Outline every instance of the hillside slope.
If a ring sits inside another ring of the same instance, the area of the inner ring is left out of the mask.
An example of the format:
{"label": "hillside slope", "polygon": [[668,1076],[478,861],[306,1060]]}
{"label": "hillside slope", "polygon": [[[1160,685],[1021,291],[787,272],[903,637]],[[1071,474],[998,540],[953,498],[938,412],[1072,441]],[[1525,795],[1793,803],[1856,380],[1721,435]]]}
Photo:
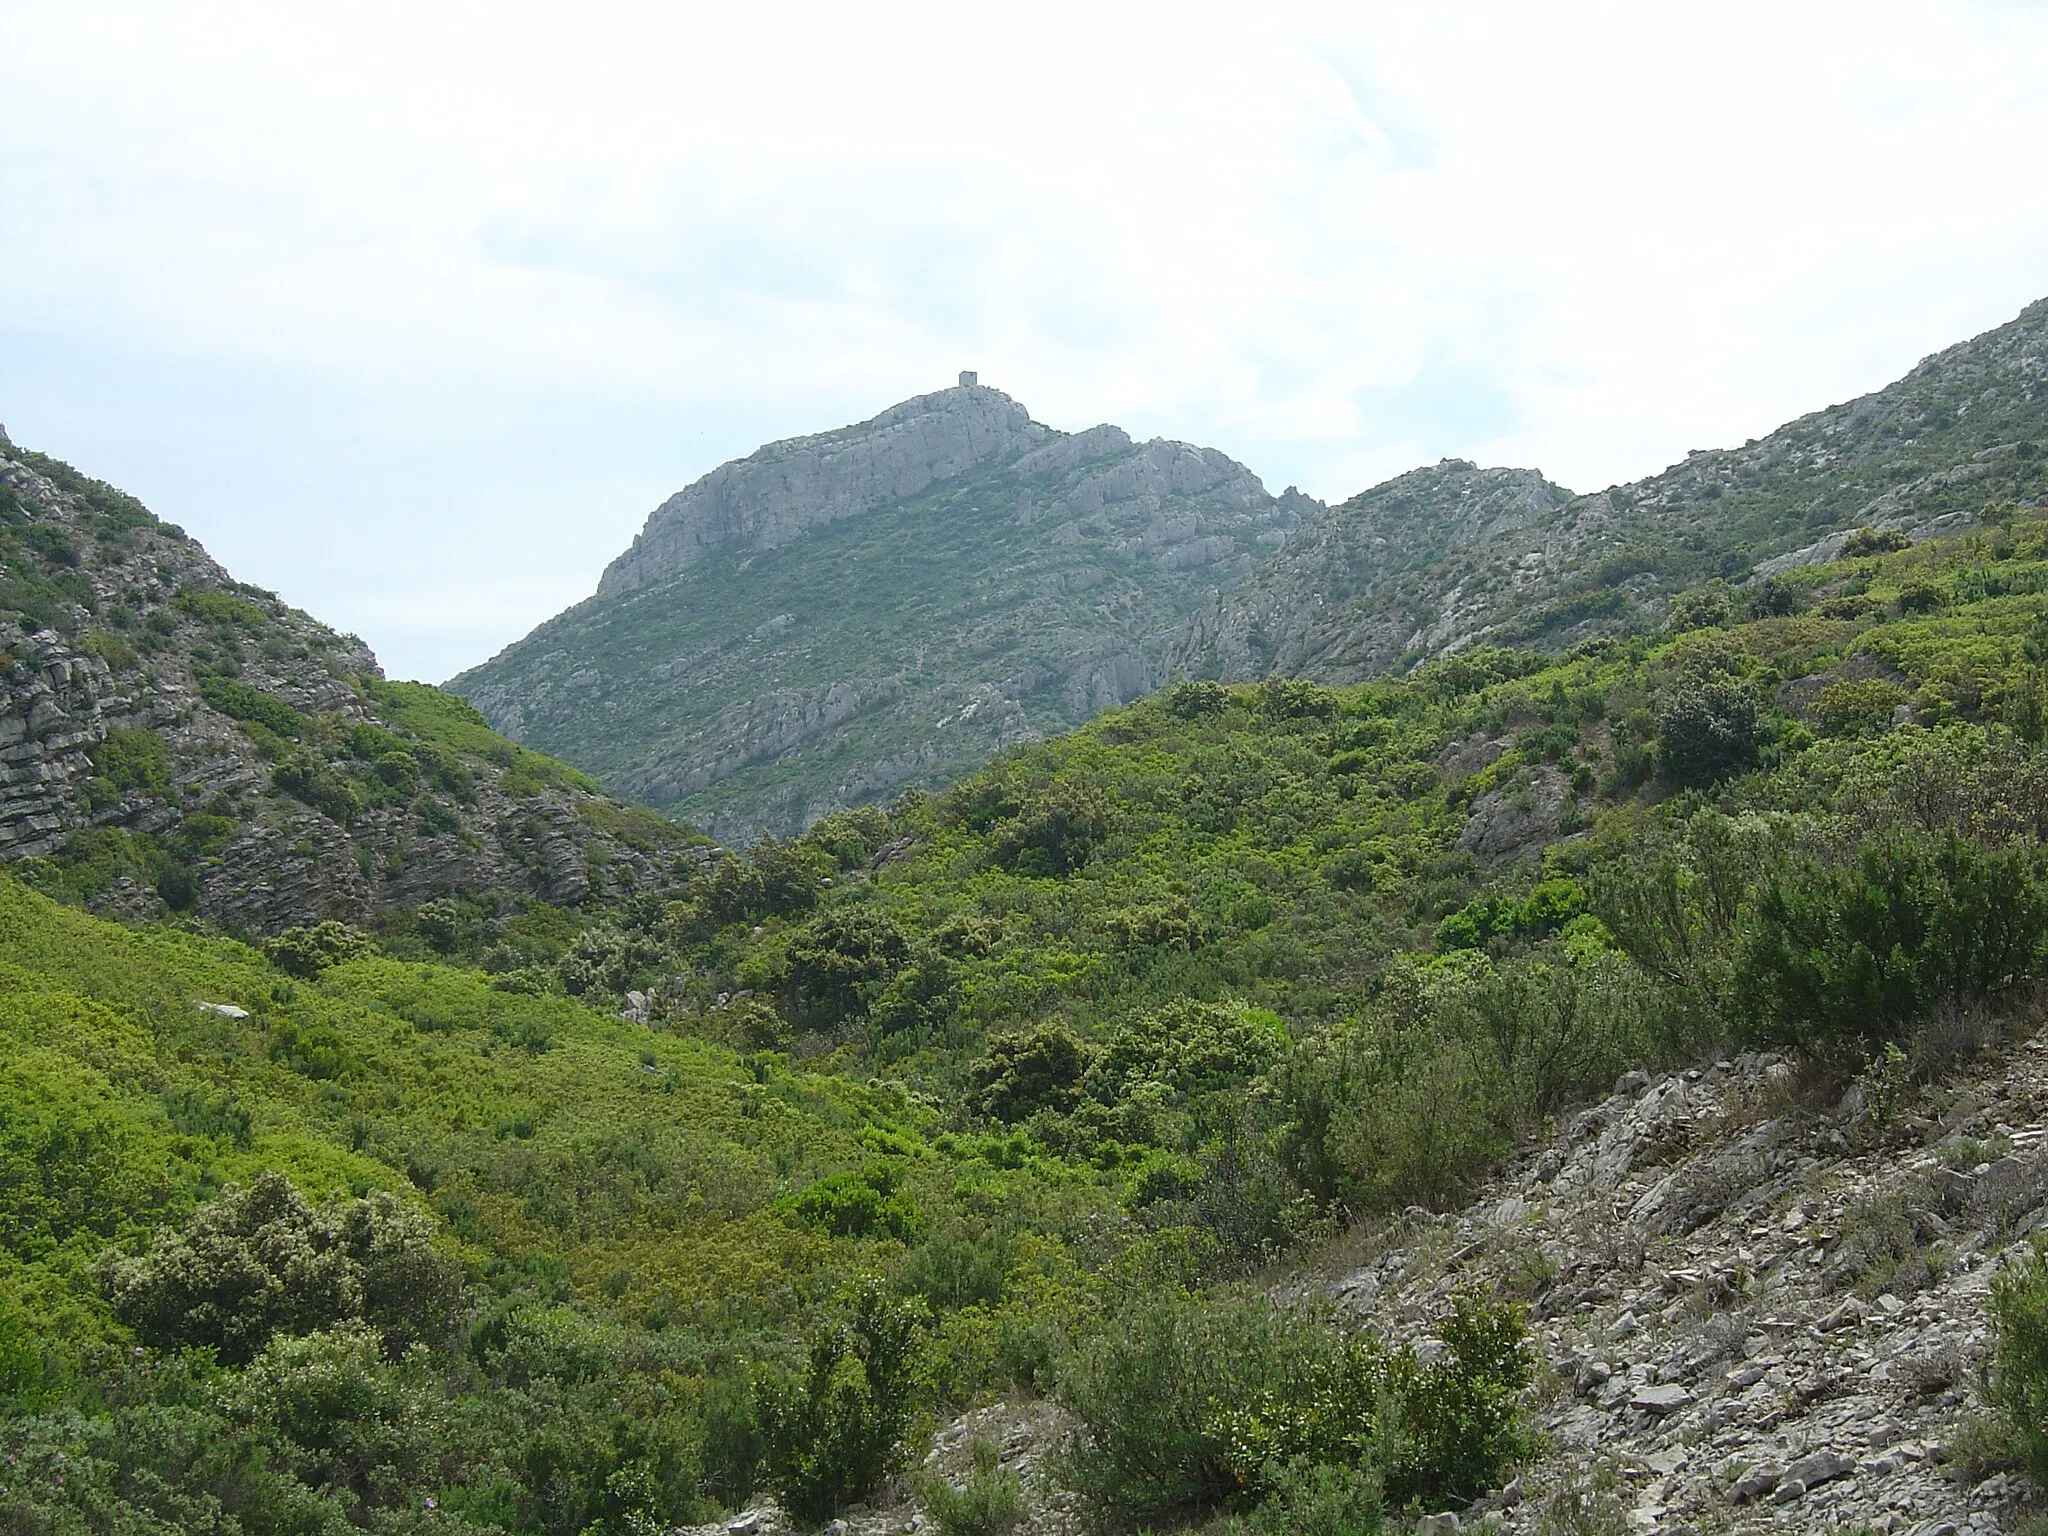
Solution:
{"label": "hillside slope", "polygon": [[[1519,1528],[1578,1531],[1566,1479],[1610,1457],[1642,1520],[1811,1530],[1900,1494],[1872,1523],[1929,1535],[1968,1501],[2003,1529],[2026,1442],[1967,1439],[1972,1351],[1998,1342],[1987,1261],[2041,1210],[2038,1034],[2048,944],[2048,512],[1991,502],[1955,537],[1870,540],[1784,572],[1769,611],[1742,613],[1713,587],[1674,605],[1664,628],[1551,656],[1484,646],[1360,685],[1187,683],[1010,753],[946,791],[848,811],[713,864],[677,889],[563,922],[510,969],[491,959],[548,912],[449,903],[340,958],[94,919],[0,877],[0,1527],[31,1531],[620,1536],[716,1518],[769,1490],[810,1529],[839,1514],[893,1532],[946,1496],[892,1475],[952,1415],[933,1467],[1001,1496],[1003,1459],[1031,1473],[1040,1529],[1411,1532],[1421,1512],[1509,1510]],[[1881,1408],[1900,1441],[1850,1443],[1851,1406]],[[1349,1310],[1294,1304],[1340,1281]],[[1950,1481],[1982,1456],[2003,1482]]]}
{"label": "hillside slope", "polygon": [[1923,531],[1952,522],[1991,497],[2037,498],[2048,479],[2048,300],[2001,327],[1935,355],[1881,391],[1801,418],[1743,447],[1697,452],[1658,475],[1589,495],[1568,497],[1527,471],[1481,470],[1456,460],[1399,477],[1319,514],[1242,585],[1211,600],[1175,641],[1166,668],[1168,676],[1251,680],[1271,673],[1345,683],[1481,641],[1560,648],[1587,637],[1654,622],[1671,594],[1716,576],[1734,583],[1839,549],[1838,531],[1865,525]]}
{"label": "hillside slope", "polygon": [[965,386],[919,397],[842,431],[775,444],[712,472],[658,508],[632,547],[609,566],[596,595],[449,684],[511,738],[578,763],[610,786],[737,843],[765,827],[788,834],[828,811],[887,798],[906,784],[935,785],[978,767],[1004,745],[1061,731],[1155,686],[1166,642],[1212,586],[1242,574],[1317,505],[1300,495],[1270,496],[1249,471],[1216,452],[1164,441],[1137,444],[1111,425],[1069,435],[1031,421],[1023,407],[993,388]]}
{"label": "hillside slope", "polygon": [[0,437],[0,856],[47,891],[138,918],[180,911],[243,930],[269,931],[330,917],[365,923],[376,912],[459,892],[501,892],[565,904],[673,883],[701,857],[692,838],[658,817],[606,798],[584,775],[495,736],[469,707],[431,687],[385,681],[368,647],[228,575],[196,542],[119,491]]}

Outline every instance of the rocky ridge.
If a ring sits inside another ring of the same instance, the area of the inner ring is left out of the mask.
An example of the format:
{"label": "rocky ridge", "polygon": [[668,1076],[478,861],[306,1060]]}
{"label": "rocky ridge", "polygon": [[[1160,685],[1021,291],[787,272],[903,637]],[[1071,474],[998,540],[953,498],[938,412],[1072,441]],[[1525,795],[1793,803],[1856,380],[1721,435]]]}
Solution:
{"label": "rocky ridge", "polygon": [[1294,492],[1272,497],[1251,472],[1218,452],[1171,441],[1136,442],[1113,425],[1070,434],[1042,425],[1000,390],[972,384],[915,398],[852,428],[776,444],[713,471],[656,509],[636,543],[609,568],[595,596],[449,684],[510,737],[575,761],[621,792],[660,806],[731,842],[768,830],[788,833],[837,808],[888,798],[905,784],[936,784],[977,768],[1004,745],[1064,730],[1157,686],[1168,640],[1211,588],[1241,578],[1320,505]]}
{"label": "rocky ridge", "polygon": [[2048,300],[2003,326],[1937,354],[1882,390],[1807,416],[1735,449],[1698,451],[1657,475],[1588,495],[1570,496],[1529,470],[1483,469],[1455,459],[1398,477],[1314,517],[1245,583],[1214,595],[1173,642],[1167,676],[1244,681],[1275,674],[1339,684],[1483,642],[1561,649],[1597,634],[1654,623],[1669,595],[1713,577],[1743,584],[1803,562],[1831,559],[1854,527],[1896,528],[1918,538],[1958,527],[1989,499],[2038,499],[2048,477]]}
{"label": "rocky ridge", "polygon": [[33,882],[107,912],[142,919],[181,909],[240,931],[265,932],[330,917],[364,924],[378,911],[460,892],[506,892],[564,904],[668,884],[702,858],[685,835],[653,816],[616,805],[571,771],[497,741],[457,702],[413,685],[386,684],[369,648],[231,576],[180,530],[156,520],[130,498],[0,438],[0,857]]}

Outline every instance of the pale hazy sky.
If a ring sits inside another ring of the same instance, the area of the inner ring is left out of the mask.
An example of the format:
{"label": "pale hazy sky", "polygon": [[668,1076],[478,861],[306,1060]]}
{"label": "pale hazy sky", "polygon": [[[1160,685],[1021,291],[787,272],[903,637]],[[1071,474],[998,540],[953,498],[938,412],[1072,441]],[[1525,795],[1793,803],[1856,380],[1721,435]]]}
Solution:
{"label": "pale hazy sky", "polygon": [[972,367],[1057,427],[1117,424],[1223,448],[1266,478],[1333,499],[1445,454],[1533,466],[1579,490],[1633,477],[1871,387],[2048,293],[2048,6],[2006,3],[1119,5],[352,4],[348,6],[0,0],[0,419],[15,437],[123,485],[196,534],[237,573],[370,640],[394,675],[445,678],[581,596],[664,495],[763,440],[848,423]]}

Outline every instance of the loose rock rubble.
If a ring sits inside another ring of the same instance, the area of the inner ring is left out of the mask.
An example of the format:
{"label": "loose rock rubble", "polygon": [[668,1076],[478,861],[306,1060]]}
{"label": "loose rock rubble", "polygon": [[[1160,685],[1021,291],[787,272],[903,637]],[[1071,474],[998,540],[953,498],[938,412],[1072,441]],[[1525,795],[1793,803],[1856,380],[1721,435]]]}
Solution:
{"label": "loose rock rubble", "polygon": [[1424,1339],[1462,1286],[1525,1297],[1541,1359],[1535,1414],[1547,1451],[1512,1485],[1441,1528],[1536,1532],[1570,1505],[1632,1530],[1668,1533],[1869,1531],[1927,1536],[2013,1529],[2032,1488],[2005,1474],[1972,1484],[1944,1454],[1971,1411],[1974,1368],[1989,1346],[1986,1294],[2003,1254],[2048,1219],[2048,1042],[2035,1039],[1923,1109],[1880,1120],[1857,1085],[1829,1112],[1798,1109],[1797,1069],[1771,1056],[1749,1056],[1655,1079],[1635,1072],[1452,1218],[1416,1211],[1364,1243],[1374,1255],[1328,1284],[1347,1315],[1394,1338]]}

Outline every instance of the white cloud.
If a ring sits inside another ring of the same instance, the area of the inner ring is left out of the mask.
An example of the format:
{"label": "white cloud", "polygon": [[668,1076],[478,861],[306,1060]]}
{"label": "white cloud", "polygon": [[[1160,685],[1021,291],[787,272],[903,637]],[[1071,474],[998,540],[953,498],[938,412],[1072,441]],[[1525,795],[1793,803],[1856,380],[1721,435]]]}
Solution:
{"label": "white cloud", "polygon": [[1576,487],[1621,479],[1871,386],[2048,290],[2048,204],[2030,194],[2048,123],[2048,15],[2008,5],[1413,5],[952,7],[366,4],[327,13],[266,5],[133,3],[18,10],[0,64],[0,414],[20,436],[123,481],[201,535],[236,570],[371,638],[396,671],[442,675],[491,651],[582,590],[663,493],[764,438],[839,424],[972,366],[1061,426],[1104,420],[1223,446],[1267,477],[1333,497],[1445,452],[1531,464]]}

